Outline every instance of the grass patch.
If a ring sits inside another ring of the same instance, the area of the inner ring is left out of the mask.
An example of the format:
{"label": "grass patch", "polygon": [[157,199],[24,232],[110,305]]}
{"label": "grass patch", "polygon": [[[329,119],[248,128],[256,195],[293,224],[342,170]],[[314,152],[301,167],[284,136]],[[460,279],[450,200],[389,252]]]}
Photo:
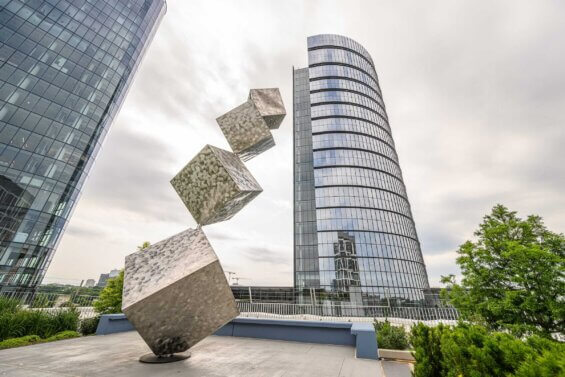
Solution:
{"label": "grass patch", "polygon": [[30,335],[22,337],[6,339],[0,342],[0,349],[4,349],[17,347],[29,345],[34,344],[41,342],[41,338],[39,336],[35,335]]}
{"label": "grass patch", "polygon": [[55,341],[80,337],[79,333],[75,331],[64,331],[51,336],[47,339],[43,339],[36,335],[29,335],[21,337],[13,338],[6,339],[0,342],[0,350],[5,349],[30,345]]}

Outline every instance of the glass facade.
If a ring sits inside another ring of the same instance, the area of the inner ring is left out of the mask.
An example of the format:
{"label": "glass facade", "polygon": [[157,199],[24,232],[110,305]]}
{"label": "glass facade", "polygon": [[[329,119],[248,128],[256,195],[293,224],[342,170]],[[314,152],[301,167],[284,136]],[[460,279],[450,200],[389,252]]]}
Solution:
{"label": "glass facade", "polygon": [[43,278],[92,164],[107,132],[123,101],[142,57],[166,9],[165,0],[0,0],[0,291],[33,291]]}
{"label": "glass facade", "polygon": [[423,304],[424,290],[430,287],[411,211],[374,64],[370,55],[360,44],[346,37],[335,35],[316,35],[308,38],[308,68],[294,69],[294,85],[294,285],[308,297],[308,291],[322,292],[321,296],[333,301],[358,305],[402,305]]}

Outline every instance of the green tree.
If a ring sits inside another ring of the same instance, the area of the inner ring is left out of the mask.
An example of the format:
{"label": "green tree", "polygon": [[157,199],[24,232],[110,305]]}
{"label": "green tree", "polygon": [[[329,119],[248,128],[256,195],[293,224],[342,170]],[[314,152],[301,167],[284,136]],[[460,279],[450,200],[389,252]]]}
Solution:
{"label": "green tree", "polygon": [[152,245],[151,244],[149,241],[144,241],[141,245],[137,247],[138,250],[142,250]]}
{"label": "green tree", "polygon": [[[120,274],[116,277],[108,280],[106,287],[100,292],[99,299],[94,302],[94,307],[97,313],[102,314],[108,314],[121,313],[122,297],[123,292],[124,270],[121,270]],[[137,247],[139,251],[151,246],[150,242],[146,241]]]}
{"label": "green tree", "polygon": [[496,205],[475,232],[476,242],[468,241],[459,247],[457,262],[461,269],[462,277],[461,284],[457,284],[453,275],[441,278],[448,288],[441,293],[447,299],[460,311],[462,318],[483,324],[492,329],[508,329],[519,335],[527,333],[538,333],[547,337],[556,332],[565,333],[565,236],[548,231],[540,216],[529,216],[524,220],[502,205]]}
{"label": "green tree", "polygon": [[106,286],[100,293],[98,300],[95,301],[94,304],[95,311],[100,314],[108,314],[121,313],[122,297],[123,287],[124,271],[122,270],[119,275],[114,278],[109,279]]}

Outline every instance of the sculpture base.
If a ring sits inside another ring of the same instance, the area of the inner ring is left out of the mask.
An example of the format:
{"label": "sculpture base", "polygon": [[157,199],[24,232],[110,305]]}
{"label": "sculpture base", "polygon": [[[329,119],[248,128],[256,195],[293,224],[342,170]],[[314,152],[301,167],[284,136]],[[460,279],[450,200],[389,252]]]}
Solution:
{"label": "sculpture base", "polygon": [[184,360],[190,357],[191,353],[187,351],[187,352],[168,355],[158,356],[152,353],[147,354],[140,357],[139,361],[143,363],[167,363],[179,361]]}

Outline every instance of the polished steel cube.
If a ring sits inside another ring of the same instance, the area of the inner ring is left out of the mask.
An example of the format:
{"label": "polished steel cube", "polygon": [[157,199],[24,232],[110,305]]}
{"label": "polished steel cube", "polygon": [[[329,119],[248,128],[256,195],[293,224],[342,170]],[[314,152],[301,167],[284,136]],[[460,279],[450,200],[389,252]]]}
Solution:
{"label": "polished steel cube", "polygon": [[222,268],[214,251],[201,228],[187,230],[127,256],[125,262],[122,308],[123,312],[155,355],[167,355],[185,351],[201,340],[210,335],[239,314],[236,303]]}
{"label": "polished steel cube", "polygon": [[238,156],[233,153],[212,146],[206,145],[170,182],[198,224],[205,225],[227,220],[231,218],[260,193],[262,189]]}
{"label": "polished steel cube", "polygon": [[267,150],[275,145],[274,139],[266,122],[252,100],[251,99],[216,119],[233,152],[237,154],[244,162]]}
{"label": "polished steel cube", "polygon": [[286,112],[279,89],[277,88],[267,88],[263,89],[251,89],[249,95],[249,99],[252,100],[256,107],[270,129],[278,129],[286,114]]}

